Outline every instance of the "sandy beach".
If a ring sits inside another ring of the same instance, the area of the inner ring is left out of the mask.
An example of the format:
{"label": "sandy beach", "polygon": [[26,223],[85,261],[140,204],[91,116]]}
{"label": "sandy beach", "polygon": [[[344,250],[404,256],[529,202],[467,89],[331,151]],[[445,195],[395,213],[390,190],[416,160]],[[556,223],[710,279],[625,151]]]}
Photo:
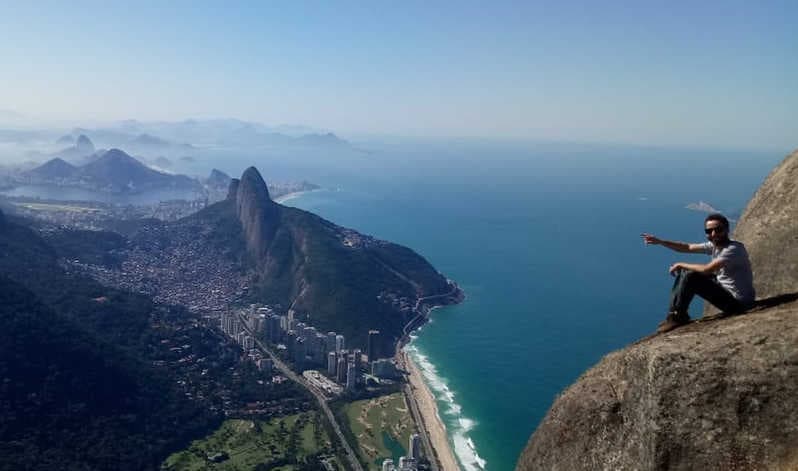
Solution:
{"label": "sandy beach", "polygon": [[307,192],[308,191],[298,191],[294,192],[291,192],[278,197],[273,200],[278,204],[282,204],[295,198]]}
{"label": "sandy beach", "polygon": [[449,442],[445,426],[439,417],[436,402],[431,392],[425,383],[418,368],[406,352],[402,352],[405,367],[408,373],[409,389],[413,400],[421,416],[423,423],[417,425],[425,430],[443,471],[456,471],[460,469]]}

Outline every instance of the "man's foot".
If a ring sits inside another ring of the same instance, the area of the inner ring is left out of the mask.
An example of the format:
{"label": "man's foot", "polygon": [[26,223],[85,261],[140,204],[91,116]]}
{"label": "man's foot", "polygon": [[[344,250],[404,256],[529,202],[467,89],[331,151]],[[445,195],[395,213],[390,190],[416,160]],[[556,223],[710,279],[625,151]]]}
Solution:
{"label": "man's foot", "polygon": [[686,324],[690,322],[690,316],[686,313],[670,312],[667,316],[665,320],[659,324],[657,329],[657,333],[663,333],[668,332]]}

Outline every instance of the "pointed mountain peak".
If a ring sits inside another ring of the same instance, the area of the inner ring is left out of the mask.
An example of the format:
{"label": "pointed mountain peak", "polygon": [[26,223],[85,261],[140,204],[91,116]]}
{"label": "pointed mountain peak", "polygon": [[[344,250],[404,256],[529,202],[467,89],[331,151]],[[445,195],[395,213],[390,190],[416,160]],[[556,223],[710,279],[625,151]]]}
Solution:
{"label": "pointed mountain peak", "polygon": [[71,176],[76,171],[76,167],[61,158],[56,157],[33,169],[27,172],[27,174],[47,178],[65,178]]}
{"label": "pointed mountain peak", "polygon": [[90,139],[84,134],[80,134],[77,139],[75,145],[78,151],[90,154],[96,150],[94,145]]}
{"label": "pointed mountain peak", "polygon": [[131,156],[125,152],[117,148],[112,148],[104,153],[102,156],[102,159],[112,161],[129,161],[133,160],[138,161]]}
{"label": "pointed mountain peak", "polygon": [[250,167],[243,174],[238,185],[231,184],[231,193],[235,186],[235,195],[236,213],[241,223],[249,251],[255,256],[255,260],[263,261],[270,246],[276,230],[280,223],[280,206],[272,201],[265,182],[256,168]]}
{"label": "pointed mountain peak", "polygon": [[259,200],[266,200],[271,201],[267,186],[259,171],[254,167],[249,167],[244,172],[241,178],[240,183],[239,193],[245,192],[244,193],[255,196]]}
{"label": "pointed mountain peak", "polygon": [[221,189],[229,186],[231,181],[231,177],[225,173],[219,170],[214,168],[211,172],[209,176],[206,180],[206,184],[212,187]]}

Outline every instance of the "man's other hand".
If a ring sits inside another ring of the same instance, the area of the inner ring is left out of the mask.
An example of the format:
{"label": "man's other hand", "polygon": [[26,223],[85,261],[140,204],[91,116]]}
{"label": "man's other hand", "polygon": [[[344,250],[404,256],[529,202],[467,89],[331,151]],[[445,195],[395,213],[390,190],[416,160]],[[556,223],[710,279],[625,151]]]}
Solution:
{"label": "man's other hand", "polygon": [[663,241],[652,234],[644,233],[640,235],[643,239],[646,245],[660,245]]}
{"label": "man's other hand", "polygon": [[669,271],[670,275],[676,275],[677,272],[684,268],[683,263],[681,262],[677,262],[670,266]]}

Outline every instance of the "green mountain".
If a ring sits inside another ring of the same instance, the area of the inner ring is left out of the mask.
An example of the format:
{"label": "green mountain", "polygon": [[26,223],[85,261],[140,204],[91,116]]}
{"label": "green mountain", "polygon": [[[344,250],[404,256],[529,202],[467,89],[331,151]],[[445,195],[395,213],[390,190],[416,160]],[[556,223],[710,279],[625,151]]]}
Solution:
{"label": "green mountain", "polygon": [[156,304],[146,296],[110,288],[65,269],[61,263],[67,257],[114,265],[118,260],[108,257],[108,251],[117,249],[126,242],[120,235],[68,230],[46,240],[17,217],[0,215],[0,363],[0,470],[49,469],[95,469],[126,470],[157,469],[166,457],[217,427],[225,413],[245,409],[246,404],[261,401],[272,403],[275,410],[306,410],[309,402],[293,383],[275,384],[257,383],[262,377],[253,364],[239,361],[240,351],[183,308]]}
{"label": "green mountain", "polygon": [[228,246],[241,246],[245,248],[247,260],[255,274],[254,300],[285,306],[295,311],[297,316],[322,329],[345,333],[351,345],[365,347],[368,329],[379,329],[383,334],[384,352],[391,352],[406,323],[416,315],[417,303],[419,308],[458,302],[462,294],[458,287],[434,269],[428,261],[408,248],[361,234],[353,230],[338,226],[311,213],[277,204],[271,200],[266,184],[257,169],[251,167],[245,171],[240,180],[234,179],[227,199],[197,214],[195,218],[225,222],[214,225]]}
{"label": "green mountain", "polygon": [[0,470],[40,469],[156,469],[163,457],[212,427],[220,419],[196,404],[185,400],[168,375],[154,370],[139,354],[148,330],[152,306],[145,298],[105,289],[89,280],[71,277],[62,271],[56,263],[56,252],[32,231],[12,220],[3,218],[0,228],[0,317],[3,327],[0,331],[0,433]]}
{"label": "green mountain", "polygon": [[0,316],[4,325],[0,332],[0,376],[3,380],[0,395],[0,469],[156,469],[163,455],[209,427],[209,418],[189,402],[182,400],[166,378],[154,374],[138,361],[109,344],[97,339],[45,306],[34,294],[19,284],[0,275]]}

